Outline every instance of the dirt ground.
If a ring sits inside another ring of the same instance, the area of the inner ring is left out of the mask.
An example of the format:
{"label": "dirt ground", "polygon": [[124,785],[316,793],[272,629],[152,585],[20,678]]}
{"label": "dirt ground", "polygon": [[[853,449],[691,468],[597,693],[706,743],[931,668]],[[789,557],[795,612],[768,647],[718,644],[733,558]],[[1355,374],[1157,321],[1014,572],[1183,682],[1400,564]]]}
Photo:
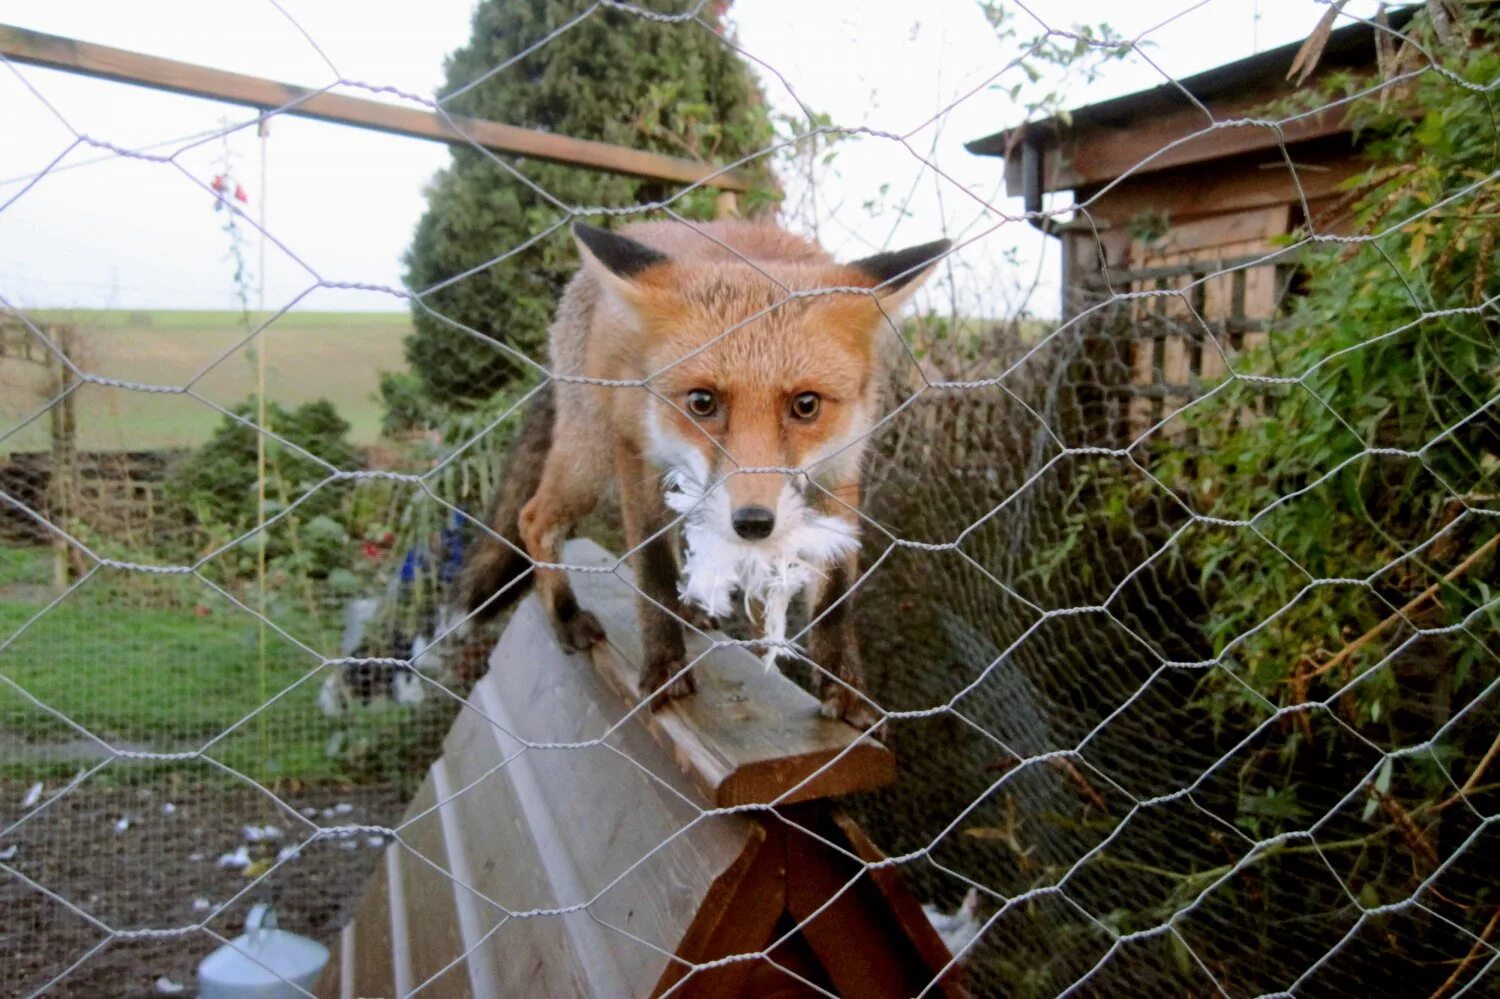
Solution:
{"label": "dirt ground", "polygon": [[[196,965],[221,943],[204,929],[174,932],[200,924],[229,939],[240,932],[248,909],[256,901],[272,901],[282,928],[329,943],[347,918],[387,840],[367,831],[310,840],[317,826],[396,825],[406,804],[393,789],[364,787],[281,790],[289,811],[258,790],[155,781],[132,787],[81,785],[1,838],[0,912],[0,996],[117,997],[196,995]],[[20,817],[28,786],[0,780],[0,831]],[[255,873],[220,863],[244,846],[251,862],[280,863],[256,887],[248,888]],[[110,933],[46,894],[54,893],[121,935],[68,970]],[[302,848],[296,856],[284,855],[293,846]]]}

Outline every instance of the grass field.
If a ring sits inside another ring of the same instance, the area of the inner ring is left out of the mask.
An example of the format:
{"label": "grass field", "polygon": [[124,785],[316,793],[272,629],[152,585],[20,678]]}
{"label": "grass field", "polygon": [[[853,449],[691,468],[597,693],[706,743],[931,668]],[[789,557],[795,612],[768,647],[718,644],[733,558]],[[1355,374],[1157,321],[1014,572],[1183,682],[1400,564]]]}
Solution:
{"label": "grass field", "polygon": [[[100,574],[28,625],[51,602],[49,552],[44,549],[0,548],[0,672],[43,704],[117,747],[177,751],[196,749],[240,722],[274,695],[318,668],[319,660],[269,630],[263,668],[258,622],[202,585],[181,577],[151,580],[124,574]],[[210,749],[210,755],[255,779],[327,780],[348,776],[324,750],[335,727],[315,706],[321,672]],[[0,686],[0,775],[13,771],[29,780],[49,769],[69,774],[98,753],[91,740],[5,683]],[[333,623],[282,612],[276,621],[314,649],[338,651]]]}
{"label": "grass field", "polygon": [[[27,314],[44,322],[71,323],[78,331],[80,368],[92,374],[155,385],[184,385],[227,351],[234,351],[194,384],[197,393],[227,408],[251,396],[256,384],[256,348],[266,352],[268,395],[275,402],[292,406],[325,396],[353,426],[354,440],[366,444],[378,436],[380,412],[376,396],[380,371],[405,368],[401,342],[411,327],[406,313],[289,312],[276,319],[252,343],[233,349],[247,334],[240,313],[163,310],[37,310]],[[139,450],[194,445],[206,439],[223,417],[189,397],[87,385],[78,390],[79,447],[89,450]],[[12,358],[0,358],[0,435],[7,434],[44,404],[45,374],[39,365]],[[45,418],[0,441],[0,453],[46,449],[50,439]],[[251,330],[269,317],[251,314]]]}

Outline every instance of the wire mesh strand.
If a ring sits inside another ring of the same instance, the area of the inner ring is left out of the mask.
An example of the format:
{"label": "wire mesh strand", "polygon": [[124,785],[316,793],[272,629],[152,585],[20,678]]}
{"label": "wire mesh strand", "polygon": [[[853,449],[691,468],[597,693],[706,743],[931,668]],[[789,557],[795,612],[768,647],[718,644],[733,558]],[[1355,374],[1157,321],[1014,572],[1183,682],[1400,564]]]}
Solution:
{"label": "wire mesh strand", "polygon": [[[631,208],[569,205],[473,140],[467,146],[557,211],[529,240],[423,289],[331,281],[230,201],[226,208],[305,271],[308,287],[177,385],[136,382],[90,372],[3,288],[0,303],[24,336],[71,378],[0,436],[0,444],[45,420],[86,387],[187,398],[309,464],[314,472],[277,511],[177,562],[113,556],[110,541],[53,515],[49,498],[6,487],[0,499],[37,539],[83,561],[77,578],[22,619],[0,640],[0,690],[83,747],[75,774],[0,819],[0,870],[35,909],[18,942],[47,920],[74,919],[79,947],[12,985],[27,994],[63,990],[109,953],[180,938],[227,942],[226,914],[317,854],[364,841],[392,842],[454,882],[407,840],[415,826],[503,770],[539,753],[606,751],[656,782],[695,817],[594,892],[553,906],[513,910],[467,882],[458,885],[497,920],[473,945],[486,946],[512,922],[585,913],[611,931],[680,964],[683,959],[596,914],[601,897],[712,817],[753,812],[836,850],[859,871],[818,912],[787,927],[770,947],[693,966],[671,991],[728,962],[763,960],[817,993],[833,994],[771,954],[878,867],[899,867],[924,896],[950,909],[972,888],[982,913],[952,954],[980,994],[1293,994],[1358,986],[1382,990],[1397,968],[1441,969],[1439,995],[1478,994],[1493,986],[1495,902],[1478,856],[1494,844],[1493,797],[1478,783],[1491,758],[1465,755],[1495,735],[1496,597],[1482,591],[1437,625],[1392,596],[1390,581],[1456,544],[1493,548],[1496,509],[1471,489],[1445,481],[1437,454],[1478,423],[1494,425],[1496,397],[1449,401],[1419,448],[1374,443],[1318,392],[1322,374],[1388,340],[1468,318],[1494,334],[1497,296],[1463,307],[1432,307],[1413,291],[1412,318],[1290,372],[1264,367],[1220,321],[1200,313],[1204,287],[1325,247],[1363,249],[1492,192],[1496,170],[1368,233],[1300,228],[1290,243],[1167,288],[1110,278],[1032,342],[987,343],[977,360],[923,341],[890,316],[892,406],[871,426],[862,576],[853,585],[872,673],[862,696],[879,719],[860,740],[884,739],[901,758],[902,780],[851,805],[891,857],[872,864],[770,805],[710,808],[679,793],[619,748],[613,737],[649,710],[644,699],[595,739],[548,741],[523,738],[413,656],[339,652],[267,611],[218,572],[227,559],[299,522],[321,496],[379,485],[470,532],[512,545],[440,487],[480,442],[516,420],[534,394],[559,381],[640,391],[669,406],[654,380],[609,381],[564,373],[431,307],[428,298],[563,234],[573,218],[660,213],[692,227],[676,206],[700,184]],[[342,466],[198,390],[205,378],[260,341],[315,291],[342,287],[389,295],[535,373],[538,383],[421,471]],[[113,614],[132,614],[130,581],[143,576],[178,607],[209,596],[223,613],[266,630],[296,677],[211,731],[112,733],[53,705],[5,662],[55,652],[34,643],[60,611],[110,586]],[[260,767],[237,740],[294,724],[324,678],[352,670],[399,672],[441,711],[477,713],[519,747],[495,767],[402,822],[397,798],[373,822],[356,822]],[[175,889],[142,871],[115,870],[84,824],[100,817],[69,808],[107,772],[127,772],[109,791],[119,823],[144,822],[142,801],[165,810],[181,764],[200,773],[200,806],[246,792],[276,823],[277,851],[229,895],[178,921],[143,918],[134,896]],[[897,145],[973,210],[954,255],[976,249],[1003,227],[1090,215],[1112,190],[1184,145],[1221,131],[1272,131],[1306,219],[1314,217],[1283,130],[1435,75],[1462,91],[1490,95],[1500,81],[1467,79],[1386,22],[1370,27],[1414,48],[1420,65],[1338,98],[1279,116],[1219,117],[1176,79],[1160,74],[1205,119],[1078,203],[1016,214],[963,188],[913,141],[982,88],[973,88],[907,133],[820,124],[724,167],[725,171],[831,134]],[[1248,388],[1277,400],[1304,393],[1349,434],[1337,462],[1243,516],[1195,508],[1191,476],[1214,465],[1211,420],[1189,436],[1186,421],[1233,398],[1229,421],[1275,419],[1274,405],[1250,412],[1234,393]],[[1324,501],[1349,473],[1389,462],[1431,477],[1429,498],[1452,511],[1440,528],[1388,562],[1349,574],[1301,564],[1269,525],[1297,502]],[[1246,679],[1242,658],[1277,640],[1294,607],[1359,590],[1396,637],[1371,639],[1380,654],[1314,695],[1285,703]],[[1206,531],[1241,537],[1301,574],[1280,607],[1223,635],[1203,634],[1210,607],[1182,554],[1185,537]],[[1411,658],[1462,645],[1478,692],[1397,747],[1376,742],[1341,706],[1363,686],[1411,681]],[[318,48],[334,81],[298,100],[342,88],[415,101],[462,130],[446,107],[606,10],[686,31],[715,32],[700,1],[674,13],[600,0],[437,101],[345,78]],[[72,143],[0,206],[2,212],[82,147],[172,170],[218,199],[181,161],[187,151],[295,108],[295,102],[210,134],[134,151],[76,130],[17,65],[6,65],[73,135]],[[1222,370],[1136,419],[1132,363],[1166,342],[1191,343]],[[1264,813],[1243,815],[1246,787],[1295,740],[1338,749],[1319,786],[1279,814],[1275,793],[1252,796]],[[1391,900],[1333,847],[1374,814],[1389,818],[1383,834],[1424,858]],[[1030,55],[1059,38],[1086,47],[1125,47],[1152,65],[1144,46],[1168,21],[1121,43],[1069,32],[1018,4],[1040,27]],[[1394,768],[1436,767],[1448,803],[1397,801]],[[813,295],[870,294],[863,289],[782,290],[778,301],[697,348],[706,351],[766,315]],[[69,865],[81,865],[109,899],[100,905],[49,885]],[[801,648],[814,622],[804,621],[784,648],[783,664],[842,683]],[[462,645],[473,615],[450,615],[433,624],[428,649]],[[1200,693],[1209,678],[1242,701],[1229,721]],[[38,748],[3,743],[11,775],[39,765]],[[1451,806],[1435,846],[1410,811]],[[621,577],[629,551],[608,566],[533,565]],[[726,37],[722,43],[763,67],[806,110],[785,76]],[[468,950],[410,989],[416,995],[467,960]],[[1121,527],[1116,479],[1138,507]],[[711,634],[707,652],[757,641]],[[1161,333],[1162,314],[1175,309],[1179,324]],[[1385,949],[1371,935],[1408,940]]]}

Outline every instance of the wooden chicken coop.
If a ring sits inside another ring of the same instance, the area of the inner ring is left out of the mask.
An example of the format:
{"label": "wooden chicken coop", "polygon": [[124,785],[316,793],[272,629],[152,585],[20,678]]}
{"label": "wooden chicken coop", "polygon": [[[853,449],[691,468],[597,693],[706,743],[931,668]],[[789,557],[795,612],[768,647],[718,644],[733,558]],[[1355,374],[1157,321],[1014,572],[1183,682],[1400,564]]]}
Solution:
{"label": "wooden chicken coop", "polygon": [[[1308,91],[1333,72],[1375,76],[1381,38],[1371,24],[1357,23],[1331,32],[1307,81],[1288,80],[1301,44],[1287,45],[1190,77],[971,141],[966,148],[979,155],[1003,157],[1007,195],[1023,197],[1028,211],[1041,211],[1045,194],[1070,191],[1077,209],[1066,224],[1035,223],[1061,242],[1064,320],[1081,316],[1078,331],[1097,340],[1095,397],[1083,402],[1096,435],[1089,443],[1126,444],[1226,372],[1226,358],[1262,342],[1297,285],[1296,258],[1281,238],[1310,222],[1317,232],[1342,232],[1341,203],[1345,182],[1365,169],[1349,121],[1337,107],[1298,114],[1275,104]],[[1183,289],[1181,296],[1139,297],[1099,309],[1117,293]],[[1415,7],[1391,11],[1389,24],[1399,31],[1409,20]]]}
{"label": "wooden chicken coop", "polygon": [[[876,866],[884,857],[833,800],[895,780],[893,755],[870,735],[820,717],[813,698],[739,646],[716,649],[694,668],[699,692],[654,713],[634,708],[640,648],[628,571],[574,573],[579,600],[598,615],[611,640],[590,657],[562,653],[534,595],[520,605],[459,717],[339,941],[316,990],[322,997],[435,996],[751,997],[963,995],[952,957],[893,866]],[[566,550],[569,565],[607,567],[616,560],[591,542],[575,541]]]}

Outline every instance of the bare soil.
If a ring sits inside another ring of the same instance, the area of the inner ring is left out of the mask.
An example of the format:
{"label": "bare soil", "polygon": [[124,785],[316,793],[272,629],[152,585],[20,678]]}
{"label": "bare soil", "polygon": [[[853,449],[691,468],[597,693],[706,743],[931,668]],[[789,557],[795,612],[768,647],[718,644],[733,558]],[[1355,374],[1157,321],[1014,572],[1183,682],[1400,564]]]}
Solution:
{"label": "bare soil", "polygon": [[[366,832],[316,837],[318,828],[355,825],[395,826],[406,805],[396,790],[382,787],[313,788],[279,791],[290,811],[259,790],[218,786],[174,786],[164,780],[133,787],[81,785],[5,832],[23,814],[20,805],[29,788],[14,781],[0,781],[0,859],[15,851],[0,867],[0,996],[145,997],[163,995],[158,978],[183,986],[180,996],[196,995],[196,965],[221,943],[212,933],[231,938],[241,932],[248,908],[257,901],[272,901],[281,927],[329,944],[349,915],[388,839]],[[218,861],[243,846],[274,867],[261,882]],[[248,843],[244,827],[274,825],[278,836]],[[299,855],[276,862],[276,853],[288,846],[302,847]]]}

